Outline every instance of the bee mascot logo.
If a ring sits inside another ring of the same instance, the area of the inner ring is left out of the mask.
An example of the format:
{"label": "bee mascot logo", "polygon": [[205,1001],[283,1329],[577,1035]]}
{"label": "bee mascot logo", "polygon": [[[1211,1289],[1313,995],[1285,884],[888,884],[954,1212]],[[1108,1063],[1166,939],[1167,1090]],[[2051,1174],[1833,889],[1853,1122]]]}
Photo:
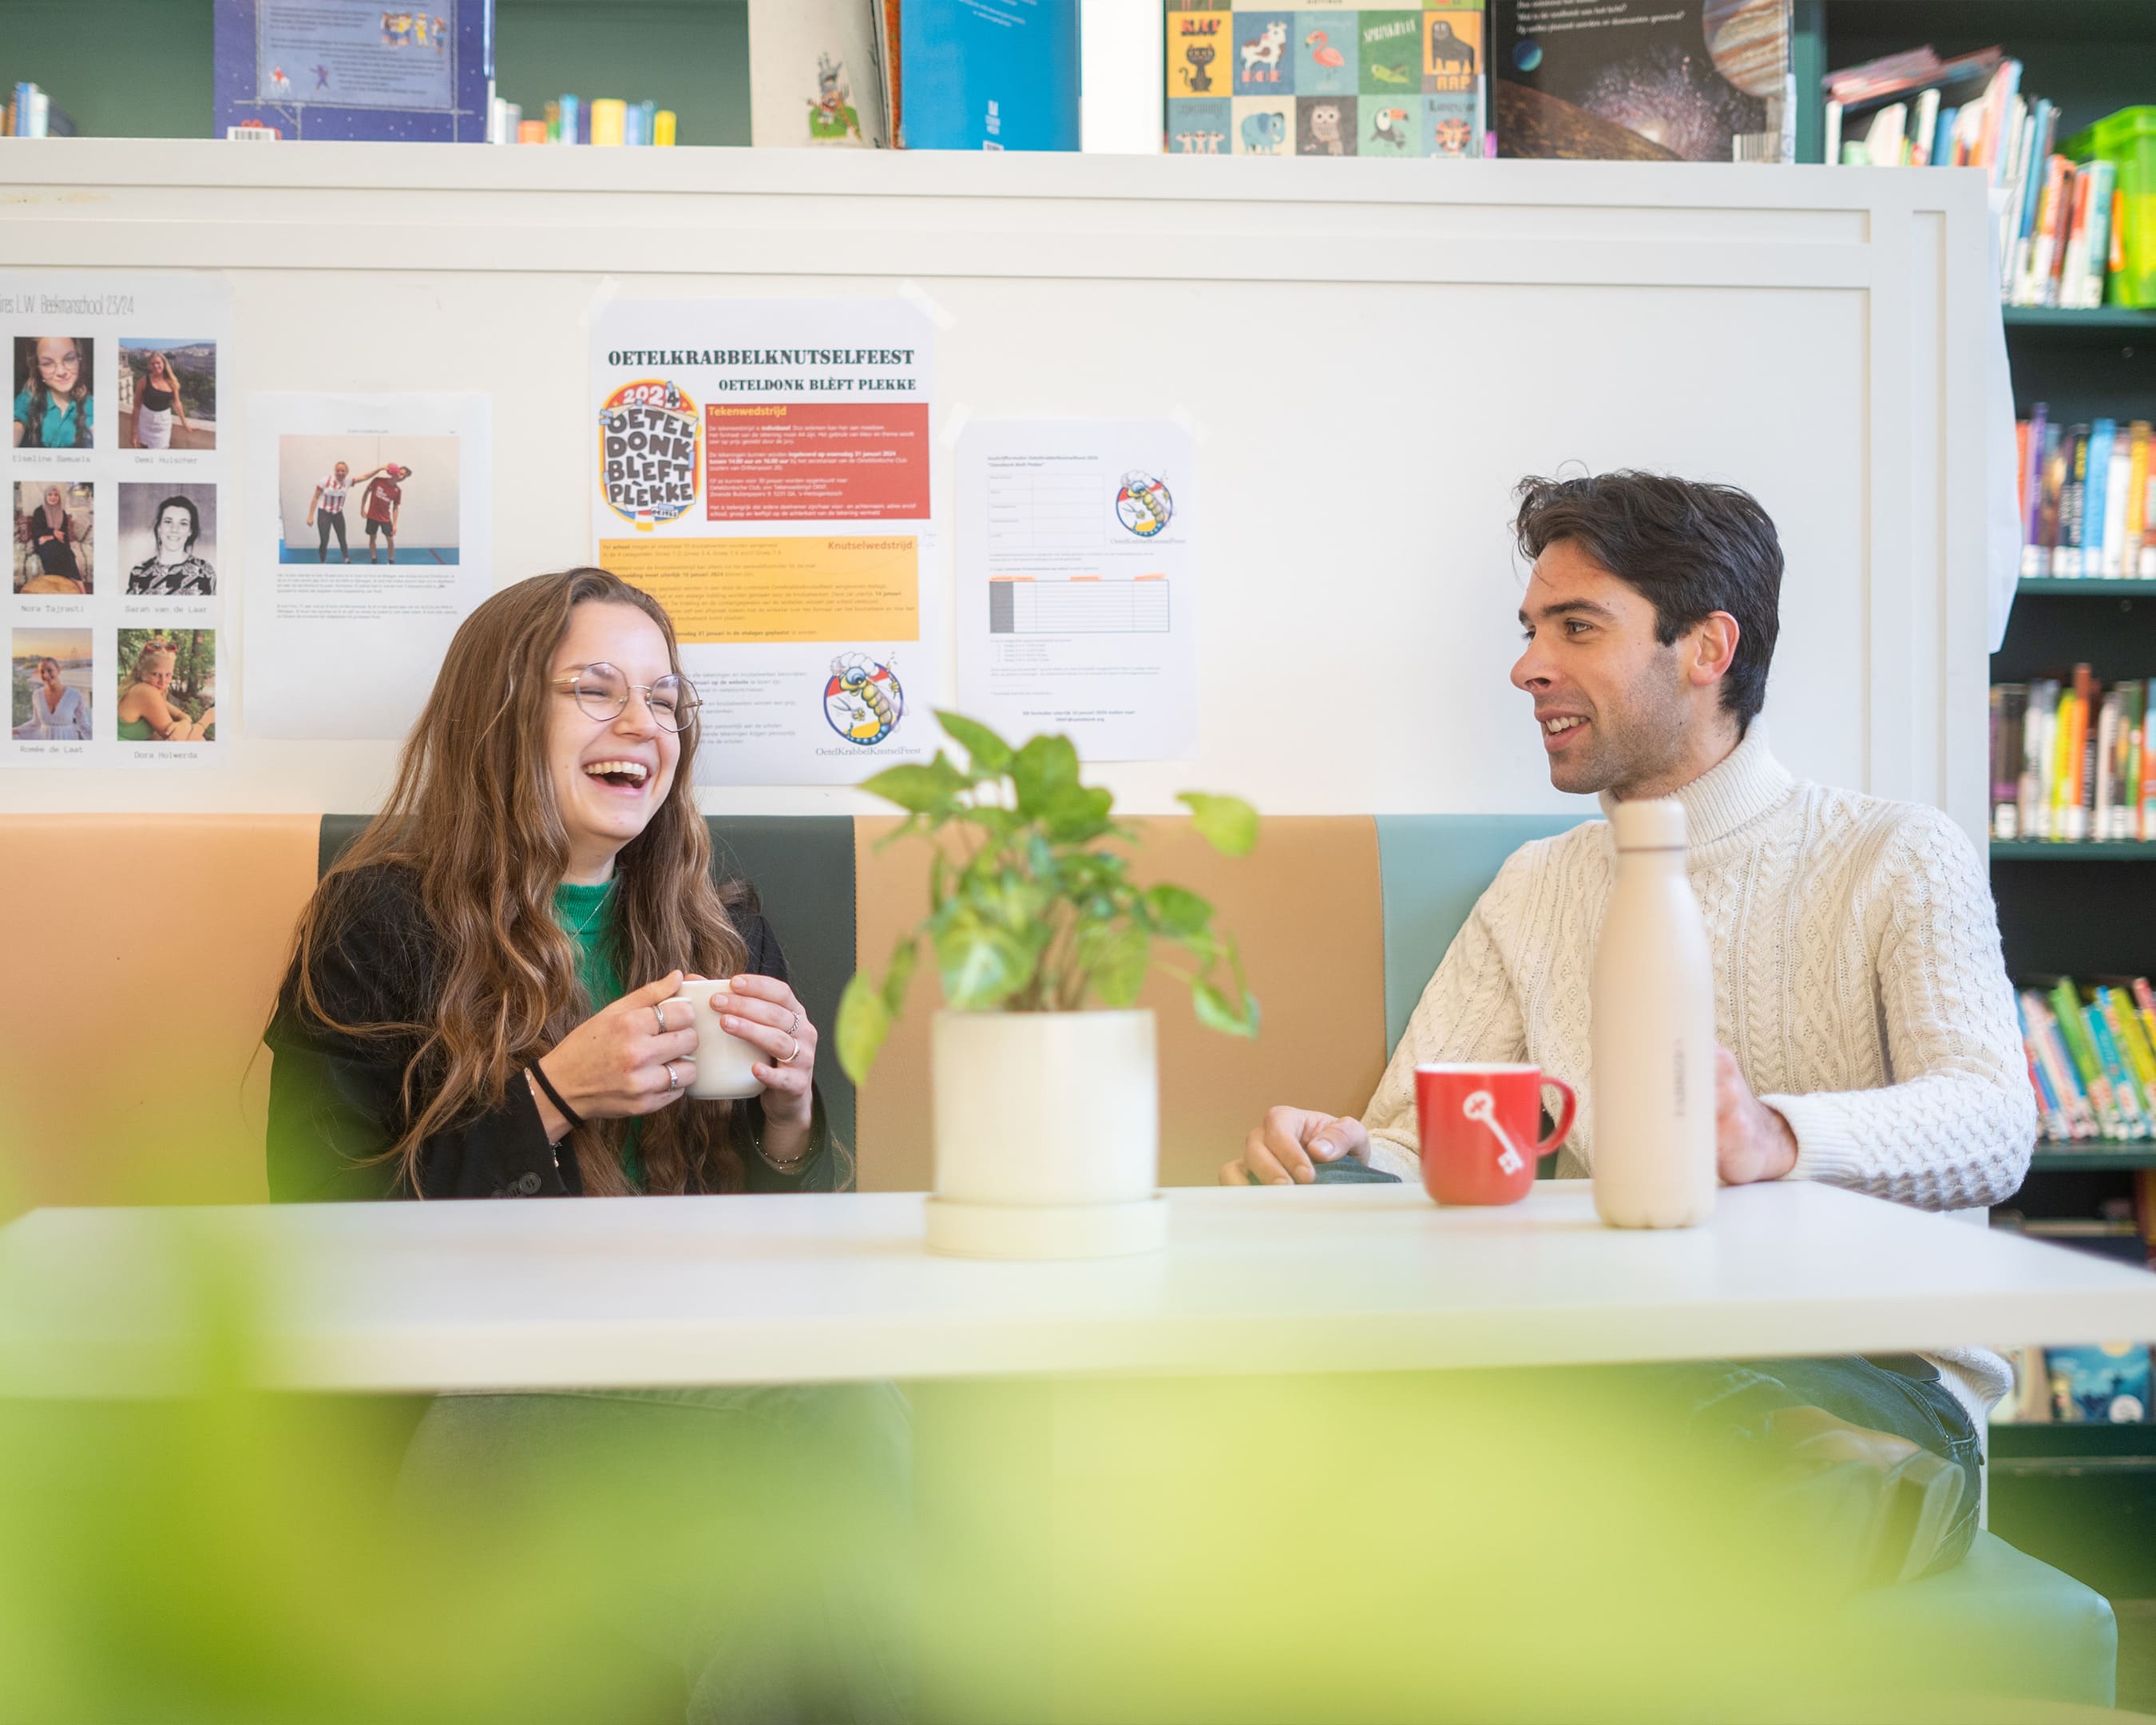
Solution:
{"label": "bee mascot logo", "polygon": [[599,414],[600,466],[606,502],[617,515],[643,531],[681,516],[696,501],[700,480],[700,425],[696,403],[675,385],[664,379],[645,379],[622,385],[604,403]]}
{"label": "bee mascot logo", "polygon": [[824,693],[824,712],[834,732],[849,742],[865,747],[879,744],[896,729],[905,711],[905,696],[891,664],[877,661],[861,653],[849,653],[834,660]]}

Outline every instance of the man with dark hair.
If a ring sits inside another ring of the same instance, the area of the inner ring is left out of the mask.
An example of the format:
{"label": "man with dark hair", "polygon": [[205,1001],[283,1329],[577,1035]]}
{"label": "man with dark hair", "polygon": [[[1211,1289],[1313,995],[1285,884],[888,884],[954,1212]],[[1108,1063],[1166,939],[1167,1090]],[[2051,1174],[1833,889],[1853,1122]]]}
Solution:
{"label": "man with dark hair", "polygon": [[[1991,1204],[2017,1189],[2035,1143],[2035,1112],[1985,871],[1968,838],[1938,810],[1796,781],[1770,753],[1761,712],[1775,640],[1782,556],[1772,521],[1744,491],[1641,473],[1618,472],[1569,480],[1526,479],[1518,488],[1517,541],[1534,565],[1519,614],[1527,642],[1511,680],[1532,701],[1555,786],[1603,801],[1674,798],[1687,814],[1689,877],[1711,937],[1717,984],[1718,1166],[1724,1182],[1818,1178],[1932,1210]],[[1580,1104],[1558,1170],[1577,1177],[1592,1168],[1594,1117],[1589,1067],[1589,978],[1615,860],[1606,819],[1525,846],[1507,860],[1445,953],[1361,1119],[1291,1107],[1270,1109],[1223,1182],[1307,1183],[1345,1158],[1417,1180],[1414,1073],[1419,1063],[1531,1060],[1575,1086]],[[1889,1578],[1958,1562],[1973,1530],[1979,1433],[2011,1375],[1996,1355],[1970,1347],[1928,1355],[1717,1368],[1701,1404],[1793,1434],[1815,1415],[1835,1428],[1835,1442],[1912,1445],[1953,1465],[1925,1480],[1922,1516],[1883,1507],[1879,1525],[1894,1528],[1871,1574]]]}

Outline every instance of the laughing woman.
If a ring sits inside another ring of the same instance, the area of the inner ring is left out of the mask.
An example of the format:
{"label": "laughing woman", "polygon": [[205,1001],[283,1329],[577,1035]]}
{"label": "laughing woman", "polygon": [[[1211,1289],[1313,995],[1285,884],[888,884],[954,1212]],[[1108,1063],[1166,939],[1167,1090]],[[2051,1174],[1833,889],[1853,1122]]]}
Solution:
{"label": "laughing woman", "polygon": [[[818,1036],[789,984],[781,950],[746,892],[728,897],[710,881],[710,840],[691,794],[696,711],[664,610],[646,596],[602,570],[582,569],[526,580],[486,599],[459,629],[403,757],[387,805],[324,878],[303,916],[267,1041],[274,1051],[269,1150],[270,1192],[278,1199],[468,1197],[827,1189],[844,1181],[812,1085]],[[723,1029],[762,1050],[764,1096],[737,1105],[685,1100],[703,1028]],[[670,1001],[685,973],[732,978],[731,1013]]]}
{"label": "laughing woman", "polygon": [[[303,916],[273,1022],[269,1178],[275,1199],[494,1198],[790,1191],[844,1183],[812,1081],[818,1037],[789,985],[778,944],[750,901],[711,885],[710,840],[690,793],[697,713],[665,613],[650,599],[602,570],[582,569],[529,579],[487,598],[457,631],[382,812],[324,878]],[[547,1597],[568,1634],[518,1654],[613,1700],[657,1682],[692,1725],[746,1719],[896,1721],[907,1715],[905,1527],[909,1444],[902,1399],[887,1385],[445,1395],[429,1406],[405,1453],[398,1501],[413,1527],[455,1527],[466,1550],[557,1555],[542,1577],[520,1572],[524,1597]],[[701,1036],[717,1027],[760,1047],[762,1097],[738,1104],[686,1100]],[[670,1001],[685,972],[731,978],[732,1014]],[[571,1231],[601,1230],[603,1216],[576,1216]]]}

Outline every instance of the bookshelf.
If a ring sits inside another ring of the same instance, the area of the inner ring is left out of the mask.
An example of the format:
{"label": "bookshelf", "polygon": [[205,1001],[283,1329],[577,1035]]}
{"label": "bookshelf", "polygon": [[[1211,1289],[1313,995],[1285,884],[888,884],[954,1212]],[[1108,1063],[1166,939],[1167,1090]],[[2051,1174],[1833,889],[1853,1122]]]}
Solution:
{"label": "bookshelf", "polygon": [[[2156,4],[2135,0],[1796,0],[1799,160],[1821,160],[1824,72],[1927,43],[1948,57],[1998,44],[2025,64],[2023,89],[2060,105],[2061,138],[2124,106],[2156,101]],[[2006,1538],[2118,1597],[2156,1597],[2156,1424],[2099,1428],[2067,1425],[1993,1427],[1992,1523]],[[1991,845],[1991,872],[2006,961],[2013,974],[2156,973],[2156,845],[2019,843]],[[2041,399],[2061,423],[2156,417],[2156,311],[2006,308],[2004,319],[2018,414]],[[2087,660],[2105,682],[2156,675],[2156,581],[2049,579],[2023,580],[1991,681],[2017,681]],[[2032,1218],[2089,1214],[2156,1169],[2156,1142],[2040,1147],[2014,1206]]]}

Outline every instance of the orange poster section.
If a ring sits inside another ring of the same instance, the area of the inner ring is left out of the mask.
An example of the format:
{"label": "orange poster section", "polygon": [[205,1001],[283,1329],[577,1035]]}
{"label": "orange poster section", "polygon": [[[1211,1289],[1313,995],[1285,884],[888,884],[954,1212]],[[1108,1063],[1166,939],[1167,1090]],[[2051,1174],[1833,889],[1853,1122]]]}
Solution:
{"label": "orange poster section", "polygon": [[924,520],[930,515],[929,408],[926,403],[723,403],[706,407],[706,514],[708,520]]}
{"label": "orange poster section", "polygon": [[917,540],[904,537],[642,538],[601,541],[603,565],[663,603],[684,644],[915,640],[919,638]]}

